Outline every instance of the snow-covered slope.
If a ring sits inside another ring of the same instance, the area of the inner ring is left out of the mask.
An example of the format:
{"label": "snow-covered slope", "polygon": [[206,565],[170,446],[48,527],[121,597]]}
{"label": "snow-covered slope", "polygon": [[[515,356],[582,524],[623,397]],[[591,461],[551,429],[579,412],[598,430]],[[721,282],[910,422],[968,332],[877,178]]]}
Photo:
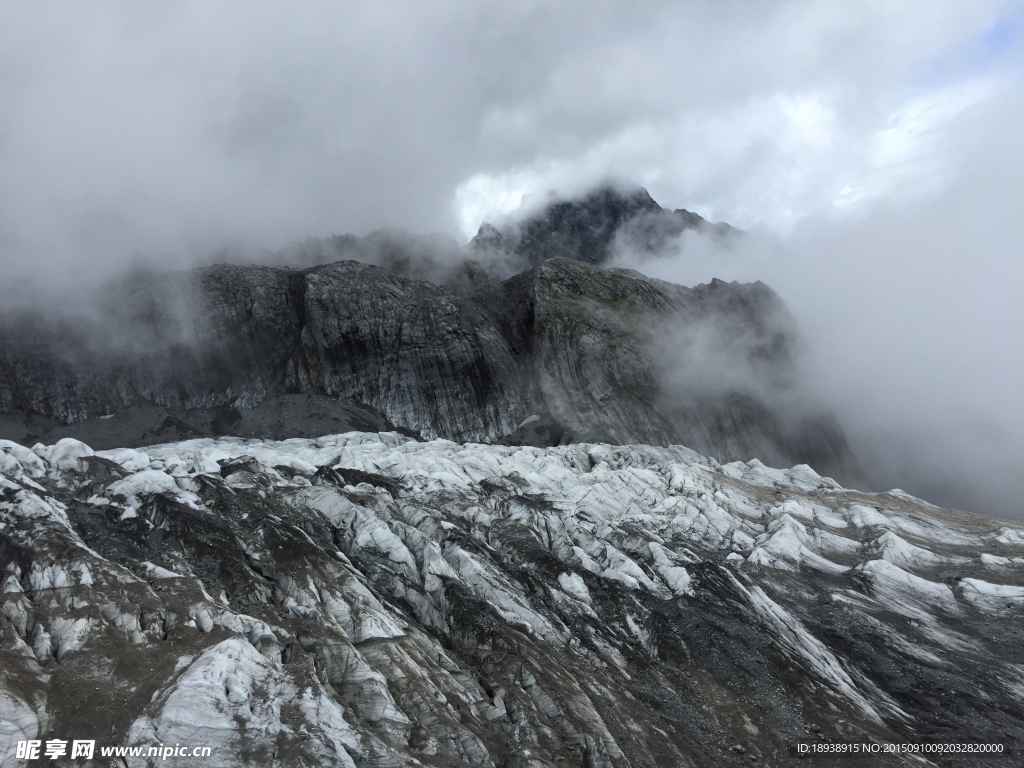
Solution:
{"label": "snow-covered slope", "polygon": [[[393,433],[346,435],[278,442],[223,438],[100,452],[71,439],[31,449],[0,441],[0,766],[19,765],[13,747],[18,739],[87,738],[108,745],[210,745],[213,765],[498,766],[685,766],[798,763],[789,750],[798,740],[860,738],[1017,743],[1024,734],[1024,529],[935,507],[900,492],[875,495],[846,490],[802,465],[784,471],[753,463],[720,465],[685,448],[577,444],[548,449],[416,441]],[[875,764],[928,764],[910,757]],[[939,764],[972,765],[970,756]]]}

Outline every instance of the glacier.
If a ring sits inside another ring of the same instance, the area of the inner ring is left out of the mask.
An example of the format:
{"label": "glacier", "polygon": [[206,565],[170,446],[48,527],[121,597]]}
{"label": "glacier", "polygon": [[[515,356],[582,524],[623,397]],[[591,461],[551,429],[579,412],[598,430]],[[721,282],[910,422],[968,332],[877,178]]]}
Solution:
{"label": "glacier", "polygon": [[[1024,527],[937,507],[897,490],[877,495],[849,489],[803,465],[781,470],[755,460],[723,464],[684,447],[579,443],[546,448],[418,440],[396,432],[352,433],[278,441],[226,437],[99,451],[68,437],[50,446],[0,442],[0,766],[16,766],[15,742],[29,738],[95,739],[105,745],[210,745],[216,766],[672,766],[801,764],[790,748],[805,739],[1018,743],[1024,733]],[[910,755],[879,758],[873,765],[929,765]],[[128,756],[126,766],[173,765],[175,760]],[[940,765],[981,765],[962,754]]]}

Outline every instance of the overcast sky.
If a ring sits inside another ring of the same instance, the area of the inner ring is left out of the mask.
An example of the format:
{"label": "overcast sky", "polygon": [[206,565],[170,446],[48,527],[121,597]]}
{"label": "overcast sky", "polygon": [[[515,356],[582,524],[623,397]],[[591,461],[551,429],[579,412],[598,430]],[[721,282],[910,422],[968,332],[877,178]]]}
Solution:
{"label": "overcast sky", "polygon": [[[1024,478],[1024,407],[1021,403],[1024,134],[1022,3],[975,0],[572,2],[301,2],[31,3],[0,0],[0,267],[11,278],[25,272],[64,282],[104,274],[141,259],[184,264],[226,243],[275,248],[307,236],[400,227],[468,239],[480,224],[554,191],[566,195],[607,177],[639,182],[665,207],[684,207],[753,232],[748,245],[724,256],[696,240],[658,270],[676,279],[765,278],[789,301],[825,361],[822,385],[839,404],[867,455],[889,462],[869,435],[890,431],[920,477],[962,489],[961,476],[1006,460],[1004,469]],[[1001,485],[981,506],[1021,517],[1023,480]]]}

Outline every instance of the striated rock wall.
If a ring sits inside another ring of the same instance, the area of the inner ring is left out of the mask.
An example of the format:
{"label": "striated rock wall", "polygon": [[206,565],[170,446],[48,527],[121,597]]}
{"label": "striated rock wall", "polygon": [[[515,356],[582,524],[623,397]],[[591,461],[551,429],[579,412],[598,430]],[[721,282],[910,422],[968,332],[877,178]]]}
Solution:
{"label": "striated rock wall", "polygon": [[[587,439],[617,443],[684,444],[725,460],[758,458],[773,463],[804,462],[847,481],[856,477],[856,466],[840,430],[822,408],[792,409],[782,399],[793,380],[795,325],[779,298],[765,286],[722,283],[685,288],[626,272],[555,258],[503,282],[489,282],[461,293],[427,282],[405,278],[379,267],[349,261],[300,270],[223,265],[125,286],[104,314],[75,321],[19,316],[0,325],[0,411],[75,422],[149,404],[179,410],[226,407],[249,409],[269,397],[311,392],[379,410],[391,424],[423,435],[462,441],[558,442]],[[719,348],[732,356],[725,363],[746,372],[746,381],[712,378],[700,386],[678,370],[721,366]],[[673,341],[679,333],[711,328],[714,357]],[[516,429],[532,418],[528,435]],[[548,431],[537,439],[537,423]]]}
{"label": "striated rock wall", "polygon": [[71,422],[110,413],[140,401],[185,408],[214,406],[235,400],[250,406],[272,392],[282,390],[299,391],[309,378],[301,352],[303,273],[287,269],[222,265],[188,272],[130,280],[110,287],[97,301],[80,310],[57,307],[5,316],[0,324],[0,412],[26,411]]}

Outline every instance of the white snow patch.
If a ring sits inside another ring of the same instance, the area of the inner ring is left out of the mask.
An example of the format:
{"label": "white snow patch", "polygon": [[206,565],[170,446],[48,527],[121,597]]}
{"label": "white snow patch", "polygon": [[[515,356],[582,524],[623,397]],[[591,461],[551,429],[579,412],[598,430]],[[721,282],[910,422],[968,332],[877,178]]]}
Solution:
{"label": "white snow patch", "polygon": [[144,561],[140,563],[145,569],[149,576],[156,579],[179,578],[183,575],[167,569],[148,561]]}
{"label": "white snow patch", "polygon": [[927,580],[907,572],[887,560],[874,559],[862,564],[857,568],[869,578],[878,598],[887,603],[892,609],[907,615],[915,616],[921,614],[921,608],[932,609],[937,607],[950,612],[957,610],[957,604],[952,590],[949,586]]}
{"label": "white snow patch", "polygon": [[49,464],[57,469],[66,470],[84,471],[86,467],[83,458],[95,455],[93,449],[84,443],[72,438],[63,438],[52,446],[44,446],[40,443],[33,446],[32,450]]}
{"label": "white snow patch", "polygon": [[931,551],[908,542],[891,531],[887,531],[876,539],[874,543],[879,555],[885,560],[904,569],[924,568],[931,567],[946,563],[963,563],[968,562],[969,558],[962,557],[942,556]]}
{"label": "white snow patch", "polygon": [[1004,585],[996,584],[973,578],[964,578],[959,581],[965,598],[974,605],[982,609],[1000,611],[1012,606],[1024,606],[1024,586]]}
{"label": "white snow patch", "polygon": [[1013,561],[1009,558],[985,553],[981,553],[980,558],[983,565],[994,568],[999,568],[1010,565]]}
{"label": "white snow patch", "polygon": [[562,590],[578,600],[585,603],[590,604],[592,600],[591,596],[584,580],[579,574],[561,572],[558,577],[558,582]]}
{"label": "white snow patch", "polygon": [[107,494],[114,496],[120,496],[126,498],[131,505],[137,507],[140,502],[140,497],[146,495],[164,493],[177,497],[187,493],[180,490],[174,478],[161,470],[148,469],[136,473],[113,483],[107,489]]}
{"label": "white snow patch", "polygon": [[148,454],[144,452],[129,448],[121,448],[96,452],[98,456],[105,458],[118,464],[130,472],[137,472],[146,469],[150,466],[151,460]]}
{"label": "white snow patch", "polygon": [[[0,440],[0,453],[14,459],[17,463],[20,470],[32,477],[40,477],[44,475],[46,470],[46,463],[32,450],[10,440]],[[3,471],[18,471],[13,469]]]}

